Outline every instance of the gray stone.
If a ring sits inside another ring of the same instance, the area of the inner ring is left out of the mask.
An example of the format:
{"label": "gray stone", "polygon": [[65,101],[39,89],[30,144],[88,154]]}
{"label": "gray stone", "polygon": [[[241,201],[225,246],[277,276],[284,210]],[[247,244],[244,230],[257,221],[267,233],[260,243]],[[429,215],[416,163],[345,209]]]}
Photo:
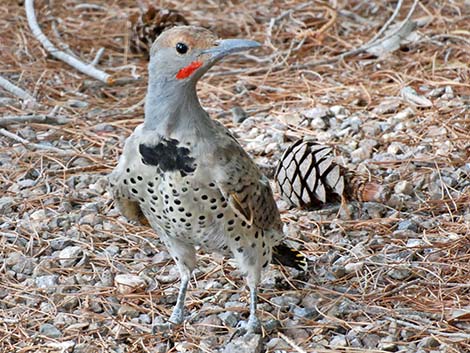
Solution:
{"label": "gray stone", "polygon": [[41,210],[37,210],[30,214],[30,219],[34,221],[43,221],[46,217],[46,211],[43,209],[39,209]]}
{"label": "gray stone", "polygon": [[222,325],[222,320],[216,314],[212,314],[208,316],[207,316],[200,321],[199,323],[200,327],[202,327],[204,331],[211,332],[217,331]]}
{"label": "gray stone", "polygon": [[96,124],[93,129],[96,131],[103,132],[111,132],[115,130],[115,128],[113,125],[106,123],[98,123],[100,124]]}
{"label": "gray stone", "polygon": [[292,305],[296,305],[300,302],[300,298],[292,296],[282,295],[283,296],[279,296],[271,298],[271,302],[277,306],[281,308],[288,308]]}
{"label": "gray stone", "polygon": [[443,87],[439,87],[434,89],[433,89],[429,91],[426,95],[426,96],[434,98],[437,98],[443,95],[445,91],[445,88]]}
{"label": "gray stone", "polygon": [[125,305],[121,305],[118,310],[118,315],[121,316],[125,316],[131,318],[135,318],[139,316],[140,312],[137,310],[132,306],[124,304]]}
{"label": "gray stone", "polygon": [[50,242],[50,245],[53,250],[62,250],[66,247],[72,244],[72,242],[70,239],[66,238],[59,237],[59,238],[52,239]]}
{"label": "gray stone", "polygon": [[12,207],[14,204],[14,198],[12,197],[4,197],[0,198],[0,215],[4,215],[9,213],[12,212]]}
{"label": "gray stone", "polygon": [[381,339],[381,341],[379,343],[378,348],[384,351],[391,352],[395,352],[397,347],[397,344],[395,343],[396,339],[392,336],[388,336]]}
{"label": "gray stone", "polygon": [[380,341],[380,336],[379,336],[376,334],[366,334],[362,339],[362,341],[365,347],[370,349],[372,348],[376,348],[378,345]]}
{"label": "gray stone", "polygon": [[39,331],[40,334],[51,338],[58,338],[62,336],[62,332],[53,325],[51,324],[47,324],[47,323],[41,325]]}
{"label": "gray stone", "polygon": [[263,324],[263,326],[266,332],[271,332],[277,330],[282,327],[282,326],[279,320],[273,319],[272,319],[265,321]]}
{"label": "gray stone", "polygon": [[371,158],[372,153],[372,149],[371,148],[366,146],[363,146],[351,152],[351,158],[353,163],[355,163],[363,161],[367,159]]}
{"label": "gray stone", "polygon": [[293,310],[294,315],[301,318],[305,318],[309,319],[316,318],[320,316],[320,313],[314,308],[313,307],[309,308],[304,308],[296,306]]}
{"label": "gray stone", "polygon": [[413,239],[408,239],[407,244],[406,242],[406,247],[409,248],[416,248],[423,247],[427,245],[426,241],[422,240],[423,239],[419,239],[411,238]]}
{"label": "gray stone", "polygon": [[311,120],[310,125],[313,129],[324,130],[328,128],[328,124],[327,123],[323,118],[319,117],[316,117]]}
{"label": "gray stone", "polygon": [[347,345],[347,341],[345,336],[343,335],[338,335],[334,337],[333,338],[330,342],[330,346],[335,348],[338,347],[346,347]]}
{"label": "gray stone", "polygon": [[418,230],[418,225],[415,221],[411,220],[403,220],[398,223],[398,230],[410,230],[414,232],[417,232]]}
{"label": "gray stone", "polygon": [[341,115],[345,116],[346,115],[350,115],[350,113],[345,107],[338,105],[334,106],[331,106],[330,109],[329,109],[332,114],[336,116]]}
{"label": "gray stone", "polygon": [[67,296],[62,300],[61,305],[62,308],[67,311],[70,311],[77,307],[79,303],[77,296],[71,295],[72,296]]}
{"label": "gray stone", "polygon": [[53,287],[57,285],[58,275],[44,275],[46,276],[41,276],[36,278],[35,281],[37,287],[46,289],[49,288]]}
{"label": "gray stone", "polygon": [[69,99],[66,103],[66,105],[72,108],[85,108],[89,106],[89,104],[88,102],[75,99]]}
{"label": "gray stone", "polygon": [[249,334],[233,339],[225,348],[223,352],[226,353],[260,353],[262,348],[262,339],[261,335],[255,334]]}
{"label": "gray stone", "polygon": [[59,262],[62,267],[69,267],[73,266],[79,261],[81,256],[83,255],[83,251],[81,247],[79,246],[69,246],[60,251],[58,255]]}
{"label": "gray stone", "polygon": [[392,269],[388,271],[388,276],[390,276],[390,277],[398,280],[402,280],[409,277],[411,274],[411,270],[404,266],[400,266]]}
{"label": "gray stone", "polygon": [[431,337],[426,337],[422,339],[421,340],[418,344],[418,348],[435,348],[439,346],[440,345],[439,341],[435,339],[436,338],[429,336]]}
{"label": "gray stone", "polygon": [[54,325],[55,327],[59,327],[61,328],[69,326],[75,323],[76,323],[76,318],[74,318],[72,314],[60,312],[56,314],[54,318]]}
{"label": "gray stone", "polygon": [[13,252],[9,254],[5,261],[5,264],[8,266],[13,266],[20,263],[24,261],[25,257],[22,253],[17,252]]}
{"label": "gray stone", "polygon": [[400,106],[401,102],[400,100],[395,98],[396,99],[391,99],[381,102],[378,106],[373,109],[372,113],[379,115],[394,113],[397,111],[399,106]]}
{"label": "gray stone", "polygon": [[86,343],[78,343],[80,344],[76,344],[74,348],[73,353],[92,353],[96,352],[95,348],[91,345]]}
{"label": "gray stone", "polygon": [[305,117],[311,119],[327,117],[327,116],[332,115],[332,114],[328,108],[322,107],[314,107],[316,108],[309,109],[301,113],[305,116]]}
{"label": "gray stone", "polygon": [[413,189],[413,185],[409,182],[405,180],[402,180],[397,183],[394,188],[395,193],[409,195],[412,193]]}
{"label": "gray stone", "polygon": [[139,321],[142,323],[147,324],[151,324],[152,320],[150,316],[147,314],[142,314],[140,315],[139,316]]}
{"label": "gray stone", "polygon": [[230,311],[225,311],[227,312],[220,313],[218,316],[226,326],[233,327],[234,327],[238,324],[239,318],[237,314],[237,313]]}
{"label": "gray stone", "polygon": [[362,211],[367,214],[370,218],[374,219],[375,218],[381,218],[385,215],[387,211],[387,207],[385,205],[373,202],[366,202],[362,204]]}
{"label": "gray stone", "polygon": [[273,352],[283,352],[282,349],[286,350],[291,348],[284,340],[278,337],[275,337],[271,339],[265,344],[265,348],[269,350],[270,353],[272,349]]}
{"label": "gray stone", "polygon": [[358,261],[360,262],[355,262],[349,263],[344,266],[346,273],[355,273],[362,270],[364,266],[364,262],[362,261]]}
{"label": "gray stone", "polygon": [[172,348],[168,346],[168,343],[159,343],[154,347],[152,348],[152,352],[157,353],[165,353],[170,351],[171,349]]}
{"label": "gray stone", "polygon": [[311,294],[307,294],[302,300],[301,302],[301,306],[305,308],[313,308],[317,306],[319,302],[319,298],[318,295]]}
{"label": "gray stone", "polygon": [[85,225],[85,224],[93,226],[99,223],[99,216],[96,214],[88,214],[80,218],[79,223],[81,225]]}

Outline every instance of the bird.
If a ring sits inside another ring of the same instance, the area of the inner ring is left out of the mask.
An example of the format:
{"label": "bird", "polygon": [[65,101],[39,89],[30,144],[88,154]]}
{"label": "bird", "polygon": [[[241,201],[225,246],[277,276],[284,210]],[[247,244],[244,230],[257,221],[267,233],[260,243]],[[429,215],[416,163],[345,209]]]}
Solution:
{"label": "bird", "polygon": [[196,248],[209,252],[218,252],[233,258],[246,277],[250,295],[249,316],[243,327],[246,332],[260,332],[261,322],[257,315],[257,290],[262,271],[273,260],[278,263],[305,271],[307,263],[304,255],[285,244],[279,212],[268,180],[232,134],[223,124],[211,118],[201,105],[197,95],[196,84],[209,69],[227,55],[260,47],[258,42],[246,39],[220,39],[208,29],[194,26],[177,26],[163,32],[152,45],[150,52],[148,87],[144,106],[144,120],[127,139],[117,165],[108,177],[112,196],[121,213],[129,219],[150,225],[167,248],[178,267],[181,281],[175,306],[169,319],[165,324],[171,328],[184,322],[184,303],[191,274],[196,265]]}

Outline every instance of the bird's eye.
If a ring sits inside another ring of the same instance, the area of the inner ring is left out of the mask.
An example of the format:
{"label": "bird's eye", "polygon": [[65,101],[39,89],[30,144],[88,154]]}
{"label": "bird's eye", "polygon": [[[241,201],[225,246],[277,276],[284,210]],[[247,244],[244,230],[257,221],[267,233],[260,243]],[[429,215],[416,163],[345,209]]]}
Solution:
{"label": "bird's eye", "polygon": [[180,54],[185,54],[188,50],[189,49],[187,45],[183,43],[179,42],[176,45],[176,51]]}

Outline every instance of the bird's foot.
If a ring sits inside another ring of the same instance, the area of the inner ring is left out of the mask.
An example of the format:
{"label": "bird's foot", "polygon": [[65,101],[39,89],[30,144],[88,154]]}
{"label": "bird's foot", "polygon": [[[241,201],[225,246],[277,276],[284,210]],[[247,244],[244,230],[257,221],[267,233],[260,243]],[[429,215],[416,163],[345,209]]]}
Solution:
{"label": "bird's foot", "polygon": [[247,333],[253,333],[257,334],[261,333],[262,329],[262,326],[260,321],[257,316],[250,316],[248,321],[246,325]]}
{"label": "bird's foot", "polygon": [[235,331],[232,335],[230,339],[231,341],[234,337],[238,337],[251,334],[258,334],[262,333],[262,325],[259,319],[255,316],[250,316],[248,320],[246,321],[240,321]]}
{"label": "bird's foot", "polygon": [[169,322],[159,322],[155,323],[155,321],[152,326],[152,334],[163,333],[171,332],[175,325],[173,323]]}
{"label": "bird's foot", "polygon": [[160,319],[156,323],[155,320],[152,327],[152,331],[154,334],[158,332],[167,332],[172,330],[177,326],[183,323],[184,319],[184,317],[183,310],[179,309],[180,308],[175,307],[168,321],[164,321]]}
{"label": "bird's foot", "polygon": [[175,306],[173,310],[172,314],[169,319],[169,322],[174,324],[177,325],[182,324],[184,320],[184,311],[183,309],[178,307],[179,306]]}

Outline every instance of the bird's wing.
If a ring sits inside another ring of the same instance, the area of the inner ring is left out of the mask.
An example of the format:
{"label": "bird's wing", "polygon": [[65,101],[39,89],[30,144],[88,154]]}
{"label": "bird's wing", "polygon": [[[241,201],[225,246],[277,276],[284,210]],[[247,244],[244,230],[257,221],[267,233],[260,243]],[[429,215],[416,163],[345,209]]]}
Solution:
{"label": "bird's wing", "polygon": [[279,229],[281,226],[279,214],[268,179],[260,173],[259,169],[235,139],[228,131],[223,131],[222,143],[217,145],[218,147],[211,156],[213,160],[212,164],[216,182],[223,195],[229,200],[229,203],[239,216],[249,224],[253,224],[263,229]]}
{"label": "bird's wing", "polygon": [[110,191],[117,207],[123,216],[130,220],[136,221],[144,225],[149,225],[149,223],[142,211],[136,196],[131,193],[129,185],[125,183],[126,174],[130,174],[126,170],[135,170],[135,163],[140,162],[140,159],[136,158],[132,158],[135,154],[137,139],[133,133],[126,141],[123,152],[115,169],[108,176],[108,180],[110,188]]}

